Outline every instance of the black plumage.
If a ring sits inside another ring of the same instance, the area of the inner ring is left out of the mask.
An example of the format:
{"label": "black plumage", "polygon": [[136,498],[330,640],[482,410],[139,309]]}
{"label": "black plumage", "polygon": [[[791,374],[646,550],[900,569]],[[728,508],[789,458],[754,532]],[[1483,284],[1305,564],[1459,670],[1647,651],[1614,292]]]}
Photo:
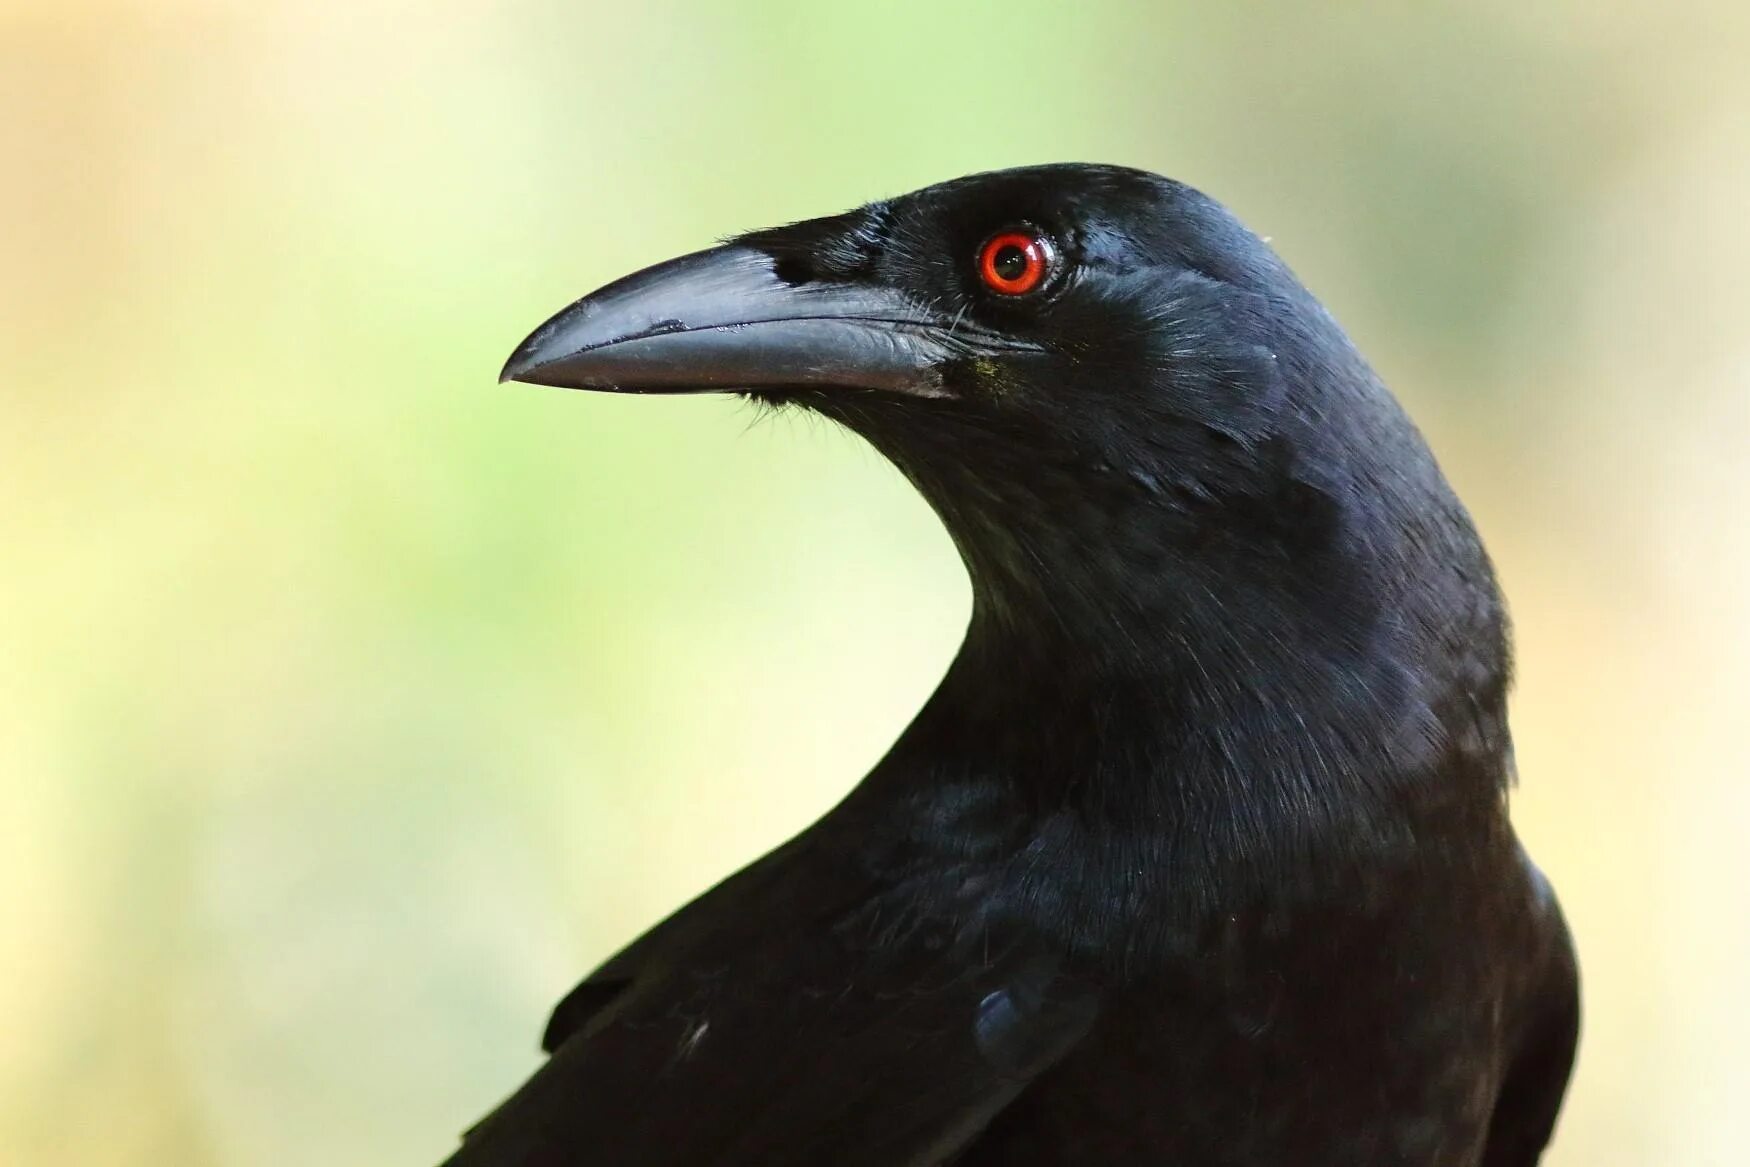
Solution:
{"label": "black plumage", "polygon": [[545,1035],[549,1062],[466,1137],[453,1165],[931,1165],[1531,1165],[1548,1139],[1572,1060],[1578,1018],[1574,960],[1555,900],[1509,827],[1508,641],[1502,605],[1483,546],[1417,433],[1343,332],[1263,242],[1201,193],[1144,172],[1076,164],[978,175],[828,218],[756,233],[613,283],[553,318],[511,357],[508,379],[626,391],[732,390],[826,415],[862,435],[904,472],[940,515],[964,557],[976,599],[964,646],[934,695],[867,778],[818,824],[686,906],[607,962],[559,1004]]}

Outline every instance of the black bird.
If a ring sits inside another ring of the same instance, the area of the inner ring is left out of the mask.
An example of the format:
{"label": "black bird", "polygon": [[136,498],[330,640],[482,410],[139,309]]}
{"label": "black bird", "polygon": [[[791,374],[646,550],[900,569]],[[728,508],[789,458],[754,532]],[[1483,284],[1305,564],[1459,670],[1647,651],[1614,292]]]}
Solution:
{"label": "black bird", "polygon": [[936,692],[867,778],[819,823],[683,908],[608,961],[560,1003],[544,1035],[550,1060],[464,1139],[453,1165],[964,1167],[1054,1165],[1531,1165],[1549,1138],[1569,1072],[1579,1022],[1574,957],[1556,902],[1509,827],[1508,641],[1501,599],[1479,537],[1414,428],[1335,322],[1266,245],[1214,201],[1179,183],[1131,169],[1065,164],[973,176],[827,218],[757,232],[610,283],[545,323],[510,357],[505,379],[618,392],[734,391],[823,414],[859,433],[900,469],[937,511],[963,556],[976,597],[964,644]]}

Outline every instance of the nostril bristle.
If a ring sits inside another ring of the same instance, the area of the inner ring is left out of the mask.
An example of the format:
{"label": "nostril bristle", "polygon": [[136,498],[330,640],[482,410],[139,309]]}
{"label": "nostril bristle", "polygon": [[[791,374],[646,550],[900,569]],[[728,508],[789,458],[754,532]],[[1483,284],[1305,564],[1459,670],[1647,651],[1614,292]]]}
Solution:
{"label": "nostril bristle", "polygon": [[782,256],[773,261],[773,274],[780,280],[790,286],[797,286],[813,281],[816,277],[811,265],[805,258],[798,256]]}

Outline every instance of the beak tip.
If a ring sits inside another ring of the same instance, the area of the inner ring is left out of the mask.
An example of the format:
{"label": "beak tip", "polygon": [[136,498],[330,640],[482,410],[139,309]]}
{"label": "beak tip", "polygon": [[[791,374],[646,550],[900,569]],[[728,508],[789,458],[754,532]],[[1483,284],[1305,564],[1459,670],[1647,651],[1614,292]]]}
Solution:
{"label": "beak tip", "polygon": [[534,372],[549,362],[539,353],[532,337],[516,348],[504,364],[498,376],[498,383],[526,382]]}
{"label": "beak tip", "polygon": [[562,333],[579,309],[574,305],[543,324],[519,343],[502,366],[498,378],[500,384],[514,382],[551,387],[572,387],[564,375],[576,344],[568,343]]}

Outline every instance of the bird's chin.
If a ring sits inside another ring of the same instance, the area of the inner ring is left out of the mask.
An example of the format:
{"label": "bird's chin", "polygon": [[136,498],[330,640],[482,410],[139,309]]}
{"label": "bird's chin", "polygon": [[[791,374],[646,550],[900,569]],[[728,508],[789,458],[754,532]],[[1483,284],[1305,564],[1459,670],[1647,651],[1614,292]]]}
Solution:
{"label": "bird's chin", "polygon": [[736,395],[746,401],[763,408],[780,409],[804,404],[800,399],[807,390],[792,388],[749,388],[737,391]]}
{"label": "bird's chin", "polygon": [[897,393],[877,388],[836,387],[830,390],[808,385],[749,387],[736,391],[737,396],[762,406],[776,408],[798,407],[823,412],[831,412],[842,403],[852,402],[868,404],[880,400],[913,400],[913,395]]}

